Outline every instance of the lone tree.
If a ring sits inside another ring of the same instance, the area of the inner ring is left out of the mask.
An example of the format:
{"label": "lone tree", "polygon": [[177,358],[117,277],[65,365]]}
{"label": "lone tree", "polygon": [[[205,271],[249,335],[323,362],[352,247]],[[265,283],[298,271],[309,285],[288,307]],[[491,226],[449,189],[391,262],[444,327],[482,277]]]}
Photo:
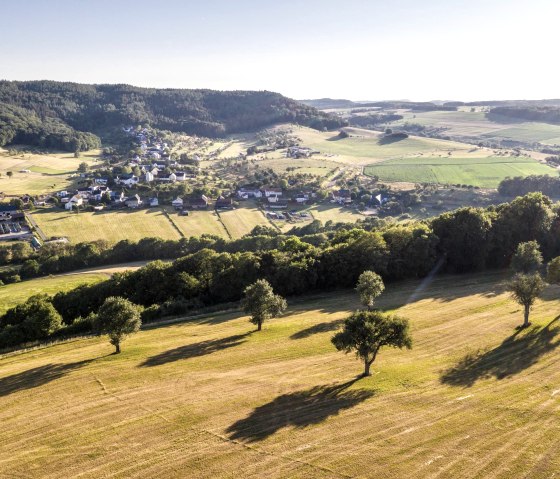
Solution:
{"label": "lone tree", "polygon": [[96,322],[97,328],[100,333],[108,335],[111,344],[115,346],[117,354],[121,352],[120,343],[129,335],[138,331],[141,325],[141,320],[140,316],[141,308],[133,303],[122,297],[108,297],[98,311]]}
{"label": "lone tree", "polygon": [[517,247],[516,251],[512,258],[511,265],[512,268],[515,272],[527,274],[536,272],[541,267],[543,260],[539,247],[538,241],[530,241],[528,242],[520,243]]}
{"label": "lone tree", "polygon": [[245,296],[242,301],[242,306],[245,312],[251,315],[251,323],[256,324],[259,332],[262,328],[262,323],[267,319],[276,317],[282,313],[287,307],[287,303],[285,299],[278,295],[274,294],[272,287],[268,281],[261,279],[244,289]]}
{"label": "lone tree", "polygon": [[360,302],[370,310],[372,310],[377,297],[384,291],[385,287],[381,276],[372,271],[364,271],[359,277],[356,289],[360,297]]}
{"label": "lone tree", "polygon": [[13,175],[13,172],[11,171],[7,171],[6,174],[7,175],[10,180]]}
{"label": "lone tree", "polygon": [[81,162],[78,167],[78,172],[81,173],[86,173],[88,170],[88,164],[85,162]]}
{"label": "lone tree", "polygon": [[345,320],[343,330],[334,335],[331,341],[338,350],[347,353],[354,351],[357,357],[364,361],[364,376],[370,376],[370,366],[374,362],[381,347],[386,346],[411,349],[412,345],[412,339],[409,332],[409,323],[406,319],[376,311],[357,311]]}
{"label": "lone tree", "polygon": [[514,300],[519,304],[524,307],[524,321],[522,327],[524,328],[529,326],[529,313],[531,308],[535,301],[545,288],[546,284],[539,273],[527,274],[520,274],[515,275],[508,288]]}

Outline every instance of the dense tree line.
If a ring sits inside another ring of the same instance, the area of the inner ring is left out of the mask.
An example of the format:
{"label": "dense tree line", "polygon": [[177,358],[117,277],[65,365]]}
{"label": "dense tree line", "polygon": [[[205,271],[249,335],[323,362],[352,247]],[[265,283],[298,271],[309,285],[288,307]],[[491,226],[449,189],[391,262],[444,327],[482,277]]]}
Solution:
{"label": "dense tree line", "polygon": [[293,122],[319,129],[334,129],[346,124],[343,120],[273,92],[263,91],[233,91],[227,92],[207,90],[161,89],[140,88],[127,85],[92,85],[46,81],[0,81],[0,145],[19,142],[43,146],[53,146],[71,150],[84,149],[99,140],[93,133],[99,134],[126,125],[149,125],[154,128],[212,137],[220,137],[231,133],[255,130],[278,123]]}
{"label": "dense tree line", "polygon": [[533,192],[541,192],[546,195],[554,197],[560,197],[560,177],[557,177],[545,175],[533,175],[526,177],[521,177],[507,178],[501,181],[498,187],[498,190],[501,195],[508,196],[513,196],[522,195]]}
{"label": "dense tree line", "polygon": [[99,147],[101,143],[99,137],[94,134],[76,130],[57,118],[48,117],[40,118],[35,111],[6,104],[0,102],[0,146],[11,144],[24,144],[44,148],[50,148],[68,151],[83,151]]}
{"label": "dense tree line", "polygon": [[521,120],[556,124],[560,123],[560,106],[500,106],[491,109],[491,110],[487,115],[489,119],[499,120],[505,118],[516,120]]}
{"label": "dense tree line", "polygon": [[[99,308],[109,296],[119,296],[144,307],[143,320],[153,320],[165,314],[182,314],[201,307],[239,301],[245,288],[260,279],[266,279],[279,295],[288,296],[354,286],[364,270],[374,271],[387,281],[423,277],[435,269],[458,273],[508,266],[520,242],[537,241],[546,260],[560,255],[560,214],[549,198],[539,193],[532,193],[508,203],[485,209],[468,207],[447,213],[428,221],[368,228],[368,224],[323,229],[301,237],[280,234],[248,236],[239,240],[229,241],[212,237],[195,238],[172,242],[148,240],[128,245],[122,242],[115,246],[115,251],[138,252],[159,246],[171,256],[171,252],[179,258],[171,263],[155,261],[136,271],[116,274],[109,280],[60,293],[46,300],[62,318],[63,330],[88,329],[87,318]],[[14,308],[0,318],[0,346],[13,345],[14,330],[20,330],[27,317]],[[88,256],[88,246],[82,244],[82,254]]]}

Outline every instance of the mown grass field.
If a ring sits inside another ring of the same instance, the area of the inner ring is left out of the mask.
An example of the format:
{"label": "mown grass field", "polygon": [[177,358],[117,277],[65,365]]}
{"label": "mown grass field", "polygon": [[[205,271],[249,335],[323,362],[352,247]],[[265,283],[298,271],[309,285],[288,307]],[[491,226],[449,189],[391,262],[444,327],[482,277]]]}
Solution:
{"label": "mown grass field", "polygon": [[[7,195],[37,194],[48,193],[77,186],[77,178],[72,177],[81,162],[85,162],[93,166],[99,155],[99,150],[92,150],[81,154],[80,158],[74,158],[73,153],[36,154],[19,152],[10,155],[6,149],[0,149],[0,191]],[[13,171],[12,179],[7,177],[7,171]],[[20,173],[20,170],[30,170],[30,173]]]}
{"label": "mown grass field", "polygon": [[102,272],[90,273],[85,272],[80,274],[60,275],[34,279],[0,286],[0,315],[8,309],[24,301],[31,296],[42,293],[50,294],[54,294],[59,291],[65,291],[76,287],[81,284],[97,282],[108,278],[111,274]]}
{"label": "mown grass field", "polygon": [[195,211],[189,212],[189,216],[182,216],[173,212],[170,215],[173,221],[179,228],[186,237],[195,236],[200,236],[203,234],[210,234],[220,236],[226,238],[228,237],[227,233],[217,214],[213,211]]}
{"label": "mown grass field", "polygon": [[545,175],[558,176],[558,171],[546,165],[526,157],[502,157],[474,158],[419,157],[409,158],[393,159],[367,166],[364,170],[365,175],[377,176],[383,181],[402,181],[418,183],[463,184],[492,188],[496,188],[502,179],[509,177],[535,175]]}
{"label": "mown grass field", "polygon": [[389,286],[379,306],[397,311],[411,320],[414,346],[410,351],[382,350],[369,379],[355,379],[362,366],[353,356],[336,352],[329,341],[342,320],[357,304],[354,292],[329,294],[293,304],[285,316],[268,322],[261,333],[254,332],[246,317],[233,313],[205,317],[184,323],[142,331],[124,343],[123,353],[115,356],[105,337],[81,340],[0,359],[0,464],[3,477],[79,478],[237,478],[381,478],[470,478],[555,477],[560,469],[560,368],[559,288],[550,288],[532,312],[533,327],[521,332],[515,329],[523,317],[520,309],[504,292],[504,278],[501,274],[445,277],[420,290],[417,281]]}
{"label": "mown grass field", "polygon": [[231,210],[224,210],[219,212],[220,218],[231,237],[235,239],[243,236],[251,231],[256,225],[271,226],[270,222],[266,218],[260,209],[254,206],[249,203],[245,203],[242,207]]}
{"label": "mown grass field", "polygon": [[33,217],[47,237],[58,236],[68,237],[74,243],[102,239],[112,242],[116,242],[125,239],[136,241],[144,237],[158,237],[164,239],[179,239],[180,235],[169,220],[163,213],[161,208],[150,208],[150,209],[91,212],[70,212],[59,209],[53,209],[39,210],[33,213]]}

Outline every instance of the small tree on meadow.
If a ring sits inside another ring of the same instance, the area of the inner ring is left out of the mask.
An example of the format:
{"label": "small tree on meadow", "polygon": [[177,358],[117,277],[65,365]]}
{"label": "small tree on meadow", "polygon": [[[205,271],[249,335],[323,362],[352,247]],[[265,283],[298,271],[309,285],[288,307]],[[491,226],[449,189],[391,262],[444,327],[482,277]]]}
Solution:
{"label": "small tree on meadow", "polygon": [[381,276],[372,271],[364,271],[359,277],[356,289],[360,297],[360,302],[370,310],[372,310],[377,297],[384,291],[385,287]]}
{"label": "small tree on meadow", "polygon": [[111,343],[116,349],[116,354],[121,353],[120,344],[127,336],[136,332],[140,329],[141,323],[141,307],[122,297],[108,297],[98,311],[96,321],[96,325],[99,332],[108,335]]}
{"label": "small tree on meadow", "polygon": [[262,324],[265,320],[279,316],[287,307],[287,301],[279,295],[274,294],[273,289],[268,281],[261,279],[244,289],[244,297],[242,301],[242,307],[246,313],[251,315],[250,322],[257,325],[257,329],[259,332],[262,328]]}
{"label": "small tree on meadow", "polygon": [[13,172],[11,171],[7,171],[6,174],[7,175],[9,179],[11,179],[13,175]]}
{"label": "small tree on meadow", "polygon": [[81,162],[78,167],[78,172],[81,173],[86,173],[88,170],[88,164],[85,162]]}
{"label": "small tree on meadow", "polygon": [[524,307],[524,321],[522,327],[524,328],[530,326],[529,317],[530,310],[536,300],[544,290],[546,284],[538,272],[532,274],[516,274],[513,280],[509,284],[508,288],[514,300],[519,304]]}
{"label": "small tree on meadow", "polygon": [[364,361],[364,376],[370,376],[370,366],[375,360],[380,349],[385,346],[410,349],[412,345],[412,339],[409,332],[409,323],[406,319],[376,311],[357,311],[345,320],[343,330],[334,335],[331,341],[337,349],[346,353],[355,352],[356,356]]}
{"label": "small tree on meadow", "polygon": [[516,272],[526,274],[536,272],[541,267],[543,260],[539,247],[538,241],[530,241],[528,242],[520,243],[517,247],[516,251],[512,258],[511,265],[512,269]]}

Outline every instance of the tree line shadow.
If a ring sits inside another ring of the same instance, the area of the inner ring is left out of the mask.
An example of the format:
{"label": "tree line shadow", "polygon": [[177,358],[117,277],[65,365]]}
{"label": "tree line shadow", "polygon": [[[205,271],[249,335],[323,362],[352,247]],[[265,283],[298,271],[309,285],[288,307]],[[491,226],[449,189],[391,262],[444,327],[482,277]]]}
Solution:
{"label": "tree line shadow", "polygon": [[360,378],[357,378],[342,384],[314,387],[307,390],[280,395],[272,401],[255,409],[245,418],[237,421],[227,428],[230,439],[252,442],[261,441],[287,426],[293,426],[297,428],[302,428],[313,424],[317,424],[342,411],[353,407],[373,396],[375,391],[358,390],[348,391],[346,390]]}
{"label": "tree line shadow", "polygon": [[59,364],[47,364],[5,377],[0,378],[0,397],[7,396],[18,391],[30,389],[41,386],[60,378],[75,370],[80,368],[93,361],[94,360],[85,360],[73,363]]}
{"label": "tree line shadow", "polygon": [[296,340],[303,339],[316,334],[338,330],[342,325],[344,323],[344,319],[340,319],[329,322],[325,322],[314,325],[310,327],[297,332],[291,335],[289,339]]}
{"label": "tree line shadow", "polygon": [[234,335],[227,337],[218,339],[203,341],[178,347],[158,354],[150,357],[140,364],[139,367],[150,367],[162,365],[168,363],[207,355],[242,344],[251,333],[249,332],[244,334]]}
{"label": "tree line shadow", "polygon": [[486,351],[480,351],[468,354],[455,365],[442,373],[439,380],[444,384],[455,386],[472,387],[477,380],[493,377],[500,380],[516,374],[528,368],[537,362],[541,356],[553,350],[560,345],[560,338],[556,337],[560,334],[559,316],[545,326],[535,326],[528,330],[519,329],[511,336],[507,338],[496,348]]}

